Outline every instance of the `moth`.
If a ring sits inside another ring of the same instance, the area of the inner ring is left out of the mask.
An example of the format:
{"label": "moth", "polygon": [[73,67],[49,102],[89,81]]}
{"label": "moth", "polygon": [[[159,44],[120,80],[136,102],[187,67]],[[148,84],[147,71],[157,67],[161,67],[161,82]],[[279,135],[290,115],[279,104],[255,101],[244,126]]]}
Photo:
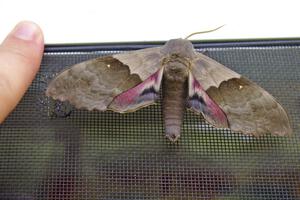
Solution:
{"label": "moth", "polygon": [[208,123],[217,128],[225,128],[230,129],[234,132],[239,132],[249,135],[259,136],[268,133],[281,136],[291,134],[292,130],[287,113],[279,103],[266,91],[256,84],[205,55],[196,51],[190,41],[185,39],[171,39],[164,46],[132,51],[124,53],[101,57],[76,64],[61,72],[50,83],[46,91],[46,95],[61,101],[68,101],[77,108],[102,111],[110,110],[120,113],[132,112],[155,103],[160,98],[159,91],[162,90],[162,108],[165,132],[166,137],[174,142],[179,138],[184,114],[186,107],[197,114],[201,114]]}

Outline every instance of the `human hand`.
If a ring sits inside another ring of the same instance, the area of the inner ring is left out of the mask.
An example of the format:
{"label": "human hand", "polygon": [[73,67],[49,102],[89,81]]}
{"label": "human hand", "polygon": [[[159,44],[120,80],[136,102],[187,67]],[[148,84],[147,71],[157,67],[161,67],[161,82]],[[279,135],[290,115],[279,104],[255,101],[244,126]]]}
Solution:
{"label": "human hand", "polygon": [[31,83],[40,66],[44,48],[44,41],[42,32],[40,28],[35,24],[31,22],[25,21],[24,22],[20,22],[4,40],[0,47],[0,123],[2,123],[9,113],[13,110],[24,94]]}

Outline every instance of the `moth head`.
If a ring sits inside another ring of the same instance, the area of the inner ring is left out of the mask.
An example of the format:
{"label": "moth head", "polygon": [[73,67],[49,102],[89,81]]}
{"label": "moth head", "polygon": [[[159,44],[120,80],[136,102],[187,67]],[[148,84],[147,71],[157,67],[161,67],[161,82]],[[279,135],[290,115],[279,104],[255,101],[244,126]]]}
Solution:
{"label": "moth head", "polygon": [[170,55],[175,54],[181,57],[183,57],[192,58],[196,56],[195,51],[192,44],[189,40],[181,39],[171,39],[173,40],[169,40],[162,48],[162,52],[166,54],[166,55]]}

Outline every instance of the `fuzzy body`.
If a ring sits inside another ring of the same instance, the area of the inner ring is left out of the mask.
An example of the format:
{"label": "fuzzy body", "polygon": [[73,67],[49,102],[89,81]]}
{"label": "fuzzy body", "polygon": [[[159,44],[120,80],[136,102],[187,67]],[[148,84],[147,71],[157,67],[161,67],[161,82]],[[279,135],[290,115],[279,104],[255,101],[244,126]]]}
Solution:
{"label": "fuzzy body", "polygon": [[171,141],[175,141],[179,138],[181,130],[181,126],[183,118],[184,113],[186,108],[186,102],[188,94],[188,69],[183,59],[173,54],[164,65],[164,72],[162,85],[163,99],[162,98],[163,106],[163,110],[164,124],[166,137],[170,139]]}

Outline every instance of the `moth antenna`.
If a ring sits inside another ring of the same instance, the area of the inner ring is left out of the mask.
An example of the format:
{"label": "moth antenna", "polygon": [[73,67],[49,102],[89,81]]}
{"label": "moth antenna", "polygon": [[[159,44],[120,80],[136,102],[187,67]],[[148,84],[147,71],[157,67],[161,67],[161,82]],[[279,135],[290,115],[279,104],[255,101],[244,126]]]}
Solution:
{"label": "moth antenna", "polygon": [[207,31],[195,32],[187,36],[185,39],[187,39],[195,35],[200,34],[213,32],[225,26],[225,24],[223,25],[218,27],[214,29],[208,30]]}

